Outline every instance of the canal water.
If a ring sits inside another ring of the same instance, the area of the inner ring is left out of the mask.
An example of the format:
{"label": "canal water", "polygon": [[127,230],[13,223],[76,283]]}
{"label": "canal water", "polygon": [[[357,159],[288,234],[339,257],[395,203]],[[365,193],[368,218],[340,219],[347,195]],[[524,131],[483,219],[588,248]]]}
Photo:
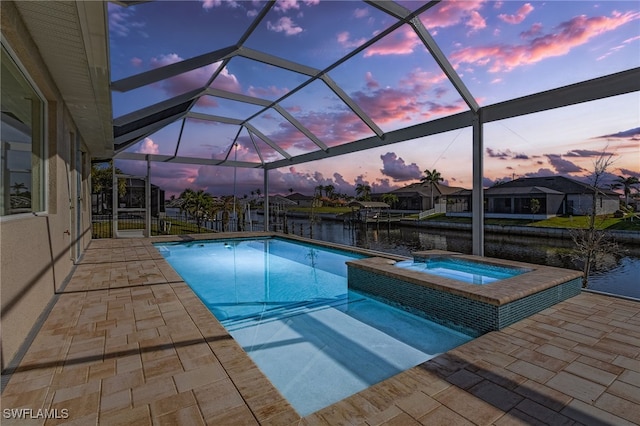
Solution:
{"label": "canal water", "polygon": [[[308,219],[291,218],[287,219],[287,232],[321,240],[410,257],[413,251],[439,249],[470,254],[472,250],[471,231],[465,232],[407,226],[381,224],[378,228],[372,224],[367,227],[345,227],[342,222],[331,220],[317,220],[311,227]],[[494,257],[580,270],[582,265],[572,257],[574,246],[572,240],[555,238],[541,238],[504,234],[487,234],[485,236],[485,256]],[[640,299],[640,245],[620,244],[620,251],[603,259],[597,264],[589,278],[589,289],[602,292]],[[252,212],[252,230],[263,230],[263,216]],[[178,208],[170,214],[178,216]],[[278,230],[282,231],[282,224],[278,224]],[[218,229],[215,225],[211,225],[212,229]]]}
{"label": "canal water", "polygon": [[[342,223],[329,220],[322,220],[310,226],[309,221],[302,219],[289,219],[288,224],[288,232],[297,235],[389,253],[410,256],[412,251],[438,249],[470,254],[472,250],[471,232],[464,232],[385,224],[367,226],[345,227]],[[486,233],[485,238],[485,256],[494,257],[579,270],[582,266],[573,257],[573,245],[572,240]],[[620,251],[599,261],[589,279],[589,289],[624,296],[640,299],[640,246],[620,244]]]}

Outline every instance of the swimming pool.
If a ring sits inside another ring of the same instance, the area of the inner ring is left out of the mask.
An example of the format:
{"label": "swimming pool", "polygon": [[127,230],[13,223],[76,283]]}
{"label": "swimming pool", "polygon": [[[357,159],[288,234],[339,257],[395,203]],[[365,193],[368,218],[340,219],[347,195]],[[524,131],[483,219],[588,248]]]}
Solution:
{"label": "swimming pool", "polygon": [[176,270],[281,393],[302,416],[309,414],[471,340],[471,337],[348,289],[346,261],[361,259],[364,255],[275,238],[262,239],[217,241],[202,241],[190,243],[161,243],[155,245],[170,264]]}
{"label": "swimming pool", "polygon": [[483,263],[461,260],[448,257],[434,257],[418,261],[414,260],[408,260],[395,263],[396,267],[440,276],[476,285],[484,285],[519,275],[528,271],[527,269],[510,268]]}

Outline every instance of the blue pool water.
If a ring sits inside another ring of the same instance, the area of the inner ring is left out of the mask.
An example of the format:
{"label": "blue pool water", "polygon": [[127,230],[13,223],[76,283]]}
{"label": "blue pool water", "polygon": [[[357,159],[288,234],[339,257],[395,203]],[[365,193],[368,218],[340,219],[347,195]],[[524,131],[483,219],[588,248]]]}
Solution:
{"label": "blue pool water", "polygon": [[468,341],[470,337],[347,289],[346,261],[363,257],[356,254],[277,239],[218,241],[156,245],[166,259],[220,321],[300,415],[307,415]]}
{"label": "blue pool water", "polygon": [[513,277],[528,271],[524,269],[511,268],[456,259],[448,258],[436,258],[418,262],[411,260],[397,262],[395,266],[405,269],[412,270],[435,275],[477,285],[482,285],[489,284],[504,279]]}

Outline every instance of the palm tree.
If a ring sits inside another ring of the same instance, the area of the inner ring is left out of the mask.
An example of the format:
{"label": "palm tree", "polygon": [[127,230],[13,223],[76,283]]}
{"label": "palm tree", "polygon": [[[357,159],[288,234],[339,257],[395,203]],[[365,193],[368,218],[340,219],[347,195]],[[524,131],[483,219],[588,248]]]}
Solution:
{"label": "palm tree", "polygon": [[361,200],[365,201],[370,200],[371,187],[369,185],[360,183],[356,185],[356,194],[359,198]]}
{"label": "palm tree", "polygon": [[431,171],[427,169],[424,171],[425,177],[421,178],[421,182],[430,184],[431,194],[431,208],[434,208],[434,184],[444,180],[441,175],[442,174],[435,169]]}
{"label": "palm tree", "polygon": [[187,189],[179,196],[183,201],[180,207],[180,211],[186,211],[189,215],[195,219],[198,230],[198,234],[200,232],[202,220],[205,219],[213,204],[213,198],[210,194],[205,192],[202,190],[195,191],[191,189]]}
{"label": "palm tree", "polygon": [[[214,209],[216,213],[220,211],[222,212],[222,221],[223,231],[237,231],[241,230],[240,227],[244,221],[244,212],[242,204],[232,196],[226,196],[221,198],[221,202]],[[234,220],[235,229],[231,229],[231,212],[235,212],[236,216]]]}
{"label": "palm tree", "polygon": [[334,197],[335,193],[335,186],[331,184],[327,184],[329,185],[324,186],[324,190],[327,197],[331,199]]}
{"label": "palm tree", "polygon": [[[92,164],[91,169],[91,176],[92,194],[106,194],[111,191],[113,184],[113,163],[102,163],[102,165]],[[127,194],[127,183],[125,178],[118,178],[117,184],[118,186],[118,196],[121,197]],[[115,170],[115,174],[123,174],[122,170],[116,167]],[[106,198],[110,200],[111,196]]]}
{"label": "palm tree", "polygon": [[22,190],[26,189],[26,185],[25,184],[20,182],[17,182],[12,185],[11,184],[11,188],[14,190],[14,194],[15,196],[19,196],[22,194]]}
{"label": "palm tree", "polygon": [[625,197],[625,205],[628,206],[629,201],[629,197],[632,188],[636,185],[640,183],[640,181],[637,177],[633,176],[629,177],[619,176],[616,180],[616,187],[622,187]]}
{"label": "palm tree", "polygon": [[384,202],[390,206],[392,206],[397,203],[399,199],[397,195],[392,193],[386,193],[381,196],[383,202]]}
{"label": "palm tree", "polygon": [[324,189],[324,186],[322,185],[317,185],[314,189],[315,191],[314,196],[318,198],[320,198],[322,197],[322,193]]}

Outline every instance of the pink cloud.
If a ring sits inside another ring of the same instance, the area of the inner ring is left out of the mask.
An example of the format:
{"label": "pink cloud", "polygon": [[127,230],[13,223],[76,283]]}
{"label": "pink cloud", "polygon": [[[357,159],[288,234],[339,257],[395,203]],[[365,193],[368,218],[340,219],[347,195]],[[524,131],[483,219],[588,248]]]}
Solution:
{"label": "pink cloud", "polygon": [[136,151],[137,153],[150,154],[159,154],[159,149],[158,144],[155,143],[151,138],[147,137],[141,142],[140,146]]}
{"label": "pink cloud", "polygon": [[518,9],[516,13],[512,15],[503,14],[499,14],[498,17],[501,20],[509,24],[518,24],[522,22],[527,16],[530,13],[535,9],[530,3],[526,3]]}
{"label": "pink cloud", "polygon": [[131,65],[135,67],[139,67],[142,65],[143,61],[143,60],[137,57],[132,57],[130,61]]}
{"label": "pink cloud", "polygon": [[626,39],[619,45],[613,47],[609,49],[609,51],[597,58],[598,61],[602,60],[615,53],[620,51],[626,47],[629,44],[635,41],[640,40],[640,36],[636,36],[628,39]]}
{"label": "pink cloud", "polygon": [[277,32],[284,32],[286,36],[290,36],[298,34],[304,30],[301,27],[294,23],[292,19],[288,17],[281,17],[273,25],[270,20],[267,23],[267,28],[272,31]]}
{"label": "pink cloud", "polygon": [[400,85],[403,86],[411,87],[414,92],[420,91],[420,92],[431,89],[445,81],[447,81],[446,76],[441,72],[434,73],[429,71],[426,71],[420,68],[409,71],[408,75],[400,80]]}
{"label": "pink cloud", "polygon": [[529,43],[518,45],[495,45],[479,47],[470,47],[459,50],[450,55],[450,59],[455,66],[465,63],[480,66],[487,66],[489,72],[509,71],[520,66],[536,63],[546,58],[565,55],[573,48],[583,45],[593,38],[599,35],[615,29],[627,23],[640,18],[640,12],[614,13],[609,17],[604,16],[589,18],[583,15],[574,18],[559,25],[555,32],[533,38]]}
{"label": "pink cloud", "polygon": [[217,107],[220,105],[219,104],[214,97],[210,96],[201,96],[196,102],[194,107],[201,108],[213,107]]}
{"label": "pink cloud", "polygon": [[[334,146],[372,135],[371,131],[353,112],[344,110],[335,112],[316,112],[303,115],[299,114],[295,116],[304,126],[328,146]],[[285,139],[289,138],[284,134],[281,134]]]}
{"label": "pink cloud", "polygon": [[247,94],[254,97],[261,98],[278,98],[284,95],[290,91],[288,88],[283,87],[282,89],[272,85],[265,88],[259,87],[250,86],[247,90]]}
{"label": "pink cloud", "polygon": [[407,25],[405,25],[382,39],[365,50],[364,57],[369,57],[377,55],[383,56],[388,55],[405,55],[412,54],[415,48],[423,45],[421,41],[411,27]]}
{"label": "pink cloud", "polygon": [[345,31],[338,34],[336,38],[339,45],[340,45],[344,48],[354,48],[359,46],[365,43],[366,39],[362,38],[355,40],[351,40],[349,31]]}
{"label": "pink cloud", "polygon": [[297,0],[277,0],[275,7],[274,5],[274,10],[280,12],[285,12],[292,9],[297,10],[299,10],[300,7]]}
{"label": "pink cloud", "polygon": [[[219,74],[211,85],[211,87],[232,92],[237,93],[242,93],[241,85],[239,81],[235,75],[230,73],[226,66]],[[217,68],[218,63],[214,64]]]}
{"label": "pink cloud", "polygon": [[480,10],[485,2],[485,0],[472,0],[468,1],[453,1],[441,2],[437,7],[432,9],[429,13],[424,15],[421,19],[424,25],[429,29],[444,28],[453,26],[462,23],[473,28],[479,23],[480,16],[478,11]]}
{"label": "pink cloud", "polygon": [[379,82],[375,80],[371,72],[366,72],[365,77],[366,87],[369,89],[376,89],[380,87],[380,86]]}
{"label": "pink cloud", "polygon": [[223,4],[233,8],[239,7],[238,3],[236,1],[232,0],[201,0],[203,9],[209,10],[210,9],[223,5]]}
{"label": "pink cloud", "polygon": [[432,99],[440,99],[448,92],[448,88],[441,84],[447,79],[442,72],[431,72],[418,68],[411,71],[399,81],[397,87],[382,87],[374,78],[371,72],[365,73],[365,89],[351,94],[354,99],[375,122],[381,125],[401,121],[420,121],[433,118],[442,114],[449,114],[466,110],[465,104],[460,100],[453,103],[448,103],[425,101],[428,95]]}
{"label": "pink cloud", "polygon": [[307,6],[314,6],[319,4],[319,0],[306,0],[302,1],[296,0],[278,0],[274,8],[275,11],[283,13],[292,10],[300,10],[300,3],[304,3]]}
{"label": "pink cloud", "polygon": [[475,10],[474,10],[470,12],[470,17],[467,23],[467,26],[472,27],[470,28],[474,31],[486,28],[486,22],[484,18],[480,15],[480,13]]}
{"label": "pink cloud", "polygon": [[290,113],[295,114],[293,113],[298,113],[302,111],[302,107],[299,105],[296,105],[288,107],[285,109]]}
{"label": "pink cloud", "polygon": [[446,78],[440,73],[433,73],[416,68],[399,81],[399,88],[387,87],[382,88],[374,82],[373,77],[368,74],[366,78],[366,91],[358,91],[351,94],[353,98],[374,121],[380,125],[401,122],[420,121],[433,118],[440,115],[449,114],[466,110],[466,106],[461,99],[451,104],[428,101],[424,100],[429,92],[433,93],[433,98],[439,99],[448,90],[439,84]]}
{"label": "pink cloud", "polygon": [[[179,95],[200,87],[204,87],[213,74],[219,66],[219,63],[215,63],[176,76],[156,84],[171,96]],[[241,87],[236,77],[228,72],[225,67],[211,86],[221,89],[241,93]],[[152,68],[157,68],[184,60],[178,55],[173,53],[152,58],[151,63]],[[215,102],[211,103],[212,99],[208,100],[205,97],[202,106],[216,106]]]}
{"label": "pink cloud", "polygon": [[369,9],[367,8],[356,8],[354,11],[354,17],[359,19],[362,18],[369,16]]}
{"label": "pink cloud", "polygon": [[528,39],[536,37],[541,34],[542,34],[543,28],[542,24],[540,23],[534,23],[530,28],[529,30],[525,31],[520,34],[520,37],[524,39]]}

